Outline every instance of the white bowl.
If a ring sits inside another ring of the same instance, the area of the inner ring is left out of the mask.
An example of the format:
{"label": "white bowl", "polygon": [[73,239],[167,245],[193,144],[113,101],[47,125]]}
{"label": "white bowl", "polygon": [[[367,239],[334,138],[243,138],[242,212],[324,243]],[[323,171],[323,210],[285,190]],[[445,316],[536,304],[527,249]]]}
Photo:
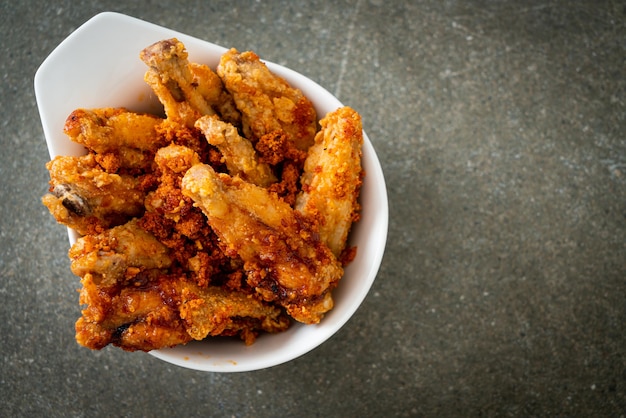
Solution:
{"label": "white bowl", "polygon": [[[75,108],[86,108],[123,106],[136,111],[161,112],[161,105],[143,79],[147,67],[139,58],[139,51],[159,40],[176,37],[187,46],[190,61],[204,63],[215,69],[226,48],[165,28],[117,13],[108,12],[97,15],[76,30],[51,53],[38,69],[34,80],[35,92],[46,141],[51,159],[58,155],[82,155],[85,151],[83,147],[70,141],[63,133],[64,120]],[[247,346],[238,340],[214,338],[169,349],[150,351],[153,356],[173,364],[197,370],[223,372],[236,372],[262,369],[284,363],[308,352],[321,344],[338,331],[351,317],[367,295],[379,269],[386,242],[388,223],[388,204],[385,183],[380,164],[370,141],[364,133],[363,156],[362,162],[367,174],[361,191],[362,217],[350,233],[350,244],[358,247],[356,259],[345,269],[345,274],[334,293],[335,306],[318,325],[295,324],[287,331],[279,334],[261,335],[253,345]],[[268,67],[310,97],[320,117],[342,105],[332,94],[308,78],[284,67],[268,62]],[[76,240],[76,234],[69,229],[70,244]]]}

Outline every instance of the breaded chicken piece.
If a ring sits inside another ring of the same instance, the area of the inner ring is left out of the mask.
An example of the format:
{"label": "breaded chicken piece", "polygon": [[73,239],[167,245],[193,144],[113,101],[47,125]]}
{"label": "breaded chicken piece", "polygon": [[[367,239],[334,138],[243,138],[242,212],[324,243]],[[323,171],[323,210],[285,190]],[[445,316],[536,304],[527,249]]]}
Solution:
{"label": "breaded chicken piece", "polygon": [[42,202],[49,210],[58,222],[73,229],[82,235],[100,232],[104,229],[123,224],[133,217],[141,215],[144,211],[143,202],[146,194],[140,188],[140,179],[130,175],[123,175],[107,173],[99,166],[93,154],[88,154],[80,157],[60,156],[45,164],[50,174],[50,183],[49,193],[42,198]]}
{"label": "breaded chicken piece", "polygon": [[137,220],[133,219],[127,223],[107,230],[99,234],[85,236],[78,239],[70,249],[68,254],[71,261],[71,269],[74,274],[80,277],[90,274],[97,285],[109,286],[130,281],[138,275],[154,270],[163,272],[173,264],[168,249],[152,235],[140,227]]}
{"label": "breaded chicken piece", "polygon": [[316,225],[322,241],[329,246],[335,256],[339,258],[346,245],[347,237],[352,223],[359,218],[359,205],[357,200],[362,182],[363,172],[361,164],[361,149],[363,141],[361,117],[357,112],[348,107],[343,107],[326,115],[320,122],[322,129],[316,136],[314,145],[310,149],[304,167],[304,172],[301,178],[302,190],[296,199],[295,208]]}
{"label": "breaded chicken piece", "polygon": [[[97,109],[76,109],[67,118],[64,127],[64,133],[73,141],[83,145],[90,150],[96,153],[100,164],[107,167],[109,172],[116,172],[119,168],[132,169],[148,169],[157,149],[166,143],[165,139],[157,133],[156,128],[164,119],[156,116],[131,112],[123,108],[99,108]],[[113,159],[113,163],[107,163]]]}
{"label": "breaded chicken piece", "polygon": [[312,103],[303,94],[299,89],[293,88],[283,79],[273,74],[254,52],[249,51],[240,53],[235,49],[231,49],[222,56],[216,72],[222,79],[227,90],[231,93],[242,116],[242,127],[244,136],[254,142],[264,135],[279,130],[283,130],[300,150],[307,150],[312,143],[317,129],[317,115]]}
{"label": "breaded chicken piece", "polygon": [[151,280],[137,281],[126,286],[104,287],[95,283],[91,274],[86,274],[81,281],[80,302],[85,307],[76,325],[76,339],[78,343],[92,349],[100,349],[111,343],[128,351],[148,351],[187,343],[192,340],[201,340],[209,336],[239,336],[248,344],[252,344],[260,331],[271,332],[284,331],[289,325],[289,318],[278,308],[267,304],[250,295],[213,286],[201,287],[181,276],[159,276]]}
{"label": "breaded chicken piece", "polygon": [[79,344],[90,349],[99,350],[110,344],[120,347],[128,351],[140,350],[145,351],[184,344],[193,339],[187,332],[179,316],[175,311],[175,307],[163,302],[171,292],[165,286],[169,283],[165,280],[157,281],[163,286],[154,286],[147,291],[148,282],[142,286],[113,287],[103,288],[95,283],[91,275],[87,274],[81,280],[81,285],[79,303],[85,307],[75,325],[75,338]]}
{"label": "breaded chicken piece", "polygon": [[223,87],[222,81],[208,66],[189,62],[188,55],[184,45],[175,38],[160,41],[146,48],[140,52],[140,59],[150,67],[144,77],[164,106],[166,115],[170,120],[191,128],[193,124],[200,116],[218,114],[223,118],[237,125],[240,117],[231,96]]}
{"label": "breaded chicken piece", "polygon": [[265,189],[224,174],[218,174],[209,165],[197,164],[187,171],[182,182],[183,193],[191,197],[207,216],[210,225],[227,247],[227,254],[241,257],[248,277],[248,282],[264,300],[275,302],[283,306],[292,317],[298,321],[309,324],[318,323],[326,312],[333,307],[331,291],[337,284],[343,273],[342,267],[327,246],[319,241],[316,234],[311,233],[307,225],[287,203]]}
{"label": "breaded chicken piece", "polygon": [[267,187],[277,181],[277,179],[269,165],[259,161],[259,157],[252,144],[249,140],[240,136],[236,128],[231,124],[221,121],[216,117],[208,116],[204,116],[197,120],[195,124],[196,128],[200,129],[210,144],[218,148],[222,154],[222,158],[231,176],[239,176],[243,179],[249,182],[262,187]]}

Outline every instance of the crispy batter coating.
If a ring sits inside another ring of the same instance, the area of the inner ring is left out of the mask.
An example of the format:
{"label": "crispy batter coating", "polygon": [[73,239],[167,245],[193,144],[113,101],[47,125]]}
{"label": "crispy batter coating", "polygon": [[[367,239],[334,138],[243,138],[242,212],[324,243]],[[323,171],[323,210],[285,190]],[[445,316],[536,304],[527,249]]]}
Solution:
{"label": "crispy batter coating", "polygon": [[99,350],[110,344],[118,346],[129,351],[141,350],[146,351],[190,342],[192,338],[186,331],[180,317],[171,306],[164,302],[171,293],[164,287],[168,285],[168,280],[161,280],[147,292],[145,284],[141,286],[120,288],[112,287],[104,289],[93,282],[91,275],[87,274],[81,279],[80,304],[85,306],[80,317],[75,324],[76,340],[82,346]]}
{"label": "crispy batter coating", "polygon": [[326,312],[332,308],[333,303],[330,291],[335,287],[343,273],[341,266],[328,248],[318,240],[296,214],[289,205],[264,189],[225,174],[218,174],[208,165],[198,164],[189,169],[182,180],[183,193],[191,197],[206,215],[210,224],[220,238],[228,247],[228,252],[238,255],[244,262],[249,282],[266,301],[274,301],[285,307],[292,318],[307,324],[318,323]]}
{"label": "crispy batter coating", "polygon": [[255,147],[260,156],[259,161],[269,163],[277,174],[280,180],[270,185],[268,189],[271,192],[276,194],[291,206],[295,204],[296,197],[300,190],[300,185],[299,181],[307,154],[307,152],[297,149],[294,144],[283,131],[273,131],[264,135],[256,142]]}
{"label": "crispy batter coating", "polygon": [[191,149],[198,154],[199,158],[203,161],[209,162],[215,166],[221,164],[222,157],[218,150],[210,145],[199,130],[194,127],[189,128],[166,119],[157,127],[157,131],[167,139],[168,143],[184,146]]}
{"label": "crispy batter coating", "polygon": [[242,127],[244,136],[254,142],[264,135],[277,130],[283,130],[299,150],[307,150],[312,143],[317,129],[317,115],[311,102],[299,89],[293,88],[283,79],[273,74],[254,52],[249,51],[240,53],[235,49],[231,49],[222,56],[217,71],[227,90],[231,93],[242,116]]}
{"label": "crispy batter coating", "polygon": [[316,136],[315,143],[309,151],[301,181],[302,189],[296,200],[295,208],[317,225],[321,240],[329,246],[335,256],[339,258],[345,247],[349,231],[353,222],[358,220],[360,207],[357,200],[362,182],[361,149],[363,140],[361,118],[359,114],[349,107],[342,107],[324,117],[320,122],[322,129]]}
{"label": "crispy batter coating", "polygon": [[249,294],[217,286],[200,286],[182,274],[176,275],[168,274],[175,261],[170,257],[169,249],[154,236],[143,229],[139,221],[133,220],[124,225],[109,229],[101,234],[82,237],[72,247],[69,253],[72,271],[82,278],[81,282],[80,303],[86,306],[76,326],[78,343],[91,348],[101,348],[110,343],[128,350],[150,350],[202,339],[209,335],[240,335],[250,344],[259,330],[275,332],[285,329],[288,325],[288,318],[277,308],[266,304]]}
{"label": "crispy batter coating", "polygon": [[49,210],[58,222],[75,230],[80,234],[98,233],[107,228],[122,224],[133,217],[141,215],[144,210],[143,202],[145,193],[141,186],[141,179],[130,175],[106,173],[98,164],[94,153],[79,157],[59,156],[45,165],[50,174],[50,183],[49,193],[42,198],[42,202]]}
{"label": "crispy batter coating", "polygon": [[194,80],[197,85],[197,90],[210,104],[220,118],[226,122],[238,127],[241,126],[241,115],[237,107],[231,94],[225,88],[219,76],[211,69],[205,65],[194,63],[190,63],[191,70],[194,75]]}

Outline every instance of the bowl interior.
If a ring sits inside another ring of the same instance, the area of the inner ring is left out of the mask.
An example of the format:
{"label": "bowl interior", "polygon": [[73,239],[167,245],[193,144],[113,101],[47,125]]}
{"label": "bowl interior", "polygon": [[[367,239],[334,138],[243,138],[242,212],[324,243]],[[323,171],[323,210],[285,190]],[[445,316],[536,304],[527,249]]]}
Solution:
{"label": "bowl interior", "polygon": [[[56,48],[42,64],[35,75],[35,93],[50,158],[60,155],[80,155],[85,152],[83,147],[70,141],[63,133],[64,120],[76,108],[123,106],[135,111],[162,113],[162,107],[143,79],[146,68],[139,58],[139,52],[147,46],[162,39],[176,37],[186,45],[190,61],[203,63],[215,68],[226,48],[165,28],[121,14],[108,12],[97,15],[76,30]],[[345,269],[345,274],[334,294],[335,306],[318,325],[294,324],[287,332],[271,335],[261,335],[252,346],[246,346],[238,339],[216,338],[173,348],[151,351],[151,355],[173,364],[198,370],[226,372],[248,371],[270,367],[286,362],[304,354],[324,342],[342,327],[355,312],[366,296],[376,276],[383,254],[387,236],[388,214],[386,187],[381,167],[369,138],[364,132],[363,163],[366,174],[360,196],[362,208],[361,220],[355,224],[350,236],[350,244],[358,247],[356,259]],[[270,69],[304,92],[313,102],[319,115],[323,115],[343,105],[332,94],[311,80],[302,75],[277,64],[266,62]],[[77,238],[74,231],[68,230],[70,244]]]}

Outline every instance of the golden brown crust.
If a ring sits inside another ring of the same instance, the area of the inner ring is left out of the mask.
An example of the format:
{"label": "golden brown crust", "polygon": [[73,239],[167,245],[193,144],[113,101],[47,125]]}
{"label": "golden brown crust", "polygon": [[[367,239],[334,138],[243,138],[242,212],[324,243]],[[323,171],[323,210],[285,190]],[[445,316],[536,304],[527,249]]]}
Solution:
{"label": "golden brown crust", "polygon": [[81,281],[83,286],[80,295],[81,303],[86,306],[76,324],[76,338],[78,343],[91,349],[100,349],[109,344],[118,346],[128,351],[147,351],[186,343],[192,340],[201,340],[209,336],[241,336],[246,343],[252,343],[258,331],[279,332],[289,327],[289,320],[279,309],[243,293],[213,286],[200,287],[180,276],[160,276],[150,281],[133,286],[120,286],[103,287],[94,283],[91,276],[86,274]]}

